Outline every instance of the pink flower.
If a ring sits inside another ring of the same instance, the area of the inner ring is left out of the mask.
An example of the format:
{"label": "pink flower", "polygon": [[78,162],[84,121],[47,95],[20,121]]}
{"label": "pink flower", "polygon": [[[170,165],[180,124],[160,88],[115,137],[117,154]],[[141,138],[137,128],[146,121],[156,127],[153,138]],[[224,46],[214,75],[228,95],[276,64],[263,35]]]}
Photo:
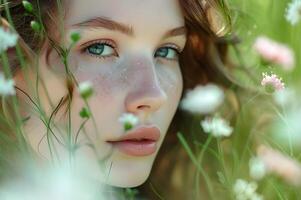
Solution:
{"label": "pink flower", "polygon": [[266,37],[261,36],[257,38],[253,46],[255,50],[259,53],[262,58],[269,62],[281,65],[283,69],[288,71],[293,69],[295,63],[293,51],[288,47],[285,45],[276,42]]}
{"label": "pink flower", "polygon": [[281,78],[280,78],[275,74],[271,73],[270,75],[267,73],[263,73],[263,78],[261,82],[261,85],[267,87],[269,90],[270,88],[274,90],[279,91],[284,89],[284,83],[283,83]]}
{"label": "pink flower", "polygon": [[289,183],[293,184],[294,185],[300,185],[301,183],[301,165],[295,160],[290,157],[285,155],[280,152],[266,146],[262,145],[257,149],[257,154],[258,156],[263,162],[266,168],[267,172],[273,173],[281,177]]}

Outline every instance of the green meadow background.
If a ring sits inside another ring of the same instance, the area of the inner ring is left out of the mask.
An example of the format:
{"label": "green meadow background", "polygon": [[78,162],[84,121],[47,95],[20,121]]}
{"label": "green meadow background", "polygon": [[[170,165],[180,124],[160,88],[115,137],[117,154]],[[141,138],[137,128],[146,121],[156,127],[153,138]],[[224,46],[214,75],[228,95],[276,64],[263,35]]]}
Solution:
{"label": "green meadow background", "polygon": [[[234,31],[239,35],[242,40],[242,44],[240,45],[240,49],[245,57],[246,62],[252,62],[254,58],[250,57],[251,46],[257,36],[266,36],[281,43],[284,43],[294,50],[295,54],[296,64],[294,70],[289,73],[274,69],[277,73],[283,77],[285,82],[289,84],[293,83],[297,84],[300,83],[301,77],[300,63],[301,47],[301,25],[300,21],[297,25],[293,26],[285,19],[286,8],[291,1],[285,0],[228,0],[231,10],[234,27]],[[252,66],[256,68],[257,66]]]}
{"label": "green meadow background", "polygon": [[[288,4],[292,1],[286,0],[228,0],[233,26],[232,32],[240,41],[237,46],[237,52],[231,44],[229,50],[231,63],[232,61],[236,69],[233,70],[238,80],[247,88],[252,85],[253,88],[259,89],[263,89],[261,85],[262,72],[273,72],[282,77],[286,88],[293,88],[299,94],[295,100],[296,104],[300,106],[299,99],[300,95],[301,73],[301,20],[297,25],[293,26],[286,20],[285,15]],[[240,108],[236,117],[231,117],[230,113],[236,111],[230,111],[226,109],[221,111],[223,116],[229,119],[234,130],[230,138],[226,138],[223,140],[212,140],[207,149],[202,163],[202,167],[208,174],[208,180],[203,179],[200,183],[212,189],[213,193],[207,196],[203,193],[199,194],[195,188],[196,196],[200,199],[236,199],[232,189],[237,179],[243,179],[248,181],[252,181],[249,172],[249,160],[256,155],[256,148],[261,144],[265,144],[288,156],[301,164],[301,148],[288,148],[288,135],[285,140],[279,141],[274,138],[274,132],[278,130],[277,125],[291,128],[289,119],[287,117],[292,110],[284,108],[280,108],[274,105],[273,96],[255,91],[247,92],[243,89],[241,93],[239,102]],[[264,36],[275,41],[286,45],[294,51],[295,57],[295,65],[293,71],[285,71],[280,66],[263,64],[261,59],[252,47],[257,37]],[[293,186],[285,181],[279,176],[269,174],[257,182],[258,187],[256,191],[266,199],[274,200],[279,199],[292,200],[301,199],[300,186]],[[208,139],[203,138],[201,142],[204,148]],[[203,154],[201,149],[194,152],[197,155]],[[293,130],[297,134],[301,134],[301,129]],[[246,73],[242,68],[247,69],[252,75]],[[229,103],[229,97],[225,103]],[[300,118],[301,121],[301,114],[297,113]]]}

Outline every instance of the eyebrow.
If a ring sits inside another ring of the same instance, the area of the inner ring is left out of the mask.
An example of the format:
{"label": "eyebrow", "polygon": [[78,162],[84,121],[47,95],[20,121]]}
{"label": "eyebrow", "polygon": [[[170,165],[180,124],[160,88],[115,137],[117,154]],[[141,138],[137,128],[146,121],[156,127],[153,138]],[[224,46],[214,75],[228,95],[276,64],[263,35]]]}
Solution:
{"label": "eyebrow", "polygon": [[[72,25],[74,27],[80,27],[99,28],[103,28],[111,30],[117,31],[130,36],[134,36],[134,34],[133,27],[116,21],[108,19],[104,17],[98,17],[94,18]],[[186,33],[186,28],[185,26],[181,26],[168,31],[168,32],[164,34],[164,38],[176,36],[181,35],[185,35]]]}

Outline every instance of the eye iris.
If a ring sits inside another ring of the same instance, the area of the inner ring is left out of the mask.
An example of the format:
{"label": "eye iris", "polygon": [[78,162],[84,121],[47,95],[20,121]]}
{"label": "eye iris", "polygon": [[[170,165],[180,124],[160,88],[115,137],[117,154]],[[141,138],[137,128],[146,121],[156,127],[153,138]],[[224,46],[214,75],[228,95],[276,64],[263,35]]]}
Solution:
{"label": "eye iris", "polygon": [[89,53],[97,55],[101,55],[102,54],[104,49],[104,45],[102,44],[95,44],[93,45],[92,45],[89,47],[88,48]]}
{"label": "eye iris", "polygon": [[160,48],[156,53],[155,57],[156,56],[165,57],[168,55],[168,50],[170,49],[166,48]]}

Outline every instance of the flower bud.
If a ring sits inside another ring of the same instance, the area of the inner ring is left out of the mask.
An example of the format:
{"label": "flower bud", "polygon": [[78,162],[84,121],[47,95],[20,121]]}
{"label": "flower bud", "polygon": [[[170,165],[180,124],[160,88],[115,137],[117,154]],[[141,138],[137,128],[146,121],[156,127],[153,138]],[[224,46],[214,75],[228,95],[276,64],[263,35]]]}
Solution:
{"label": "flower bud", "polygon": [[73,43],[75,43],[79,41],[81,37],[80,33],[76,32],[73,32],[70,37]]}
{"label": "flower bud", "polygon": [[23,6],[27,12],[32,13],[33,11],[33,7],[31,3],[25,0],[22,1]]}
{"label": "flower bud", "polygon": [[39,23],[35,21],[31,21],[31,27],[35,32],[39,32],[41,27]]}
{"label": "flower bud", "polygon": [[83,99],[87,99],[92,96],[93,92],[93,88],[91,83],[88,81],[84,82],[83,82],[79,84],[78,88],[80,95]]}
{"label": "flower bud", "polygon": [[133,114],[129,113],[125,113],[119,118],[119,122],[121,122],[123,124],[125,132],[126,131],[130,130],[139,123],[139,121],[138,117]]}
{"label": "flower bud", "polygon": [[81,118],[90,118],[91,114],[87,108],[83,107],[80,112],[81,113],[79,113]]}

